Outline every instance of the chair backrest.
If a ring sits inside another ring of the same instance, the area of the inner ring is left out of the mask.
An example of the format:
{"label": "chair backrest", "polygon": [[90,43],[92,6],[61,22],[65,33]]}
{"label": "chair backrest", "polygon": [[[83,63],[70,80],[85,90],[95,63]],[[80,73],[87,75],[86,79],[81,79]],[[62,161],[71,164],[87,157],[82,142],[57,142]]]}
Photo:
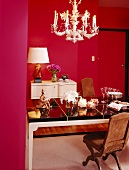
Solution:
{"label": "chair backrest", "polygon": [[106,137],[104,143],[104,153],[109,153],[114,151],[123,150],[126,146],[129,136],[129,113],[125,112],[121,113],[120,113],[116,115],[112,116],[111,117],[109,121],[109,125]]}
{"label": "chair backrest", "polygon": [[95,96],[94,88],[93,83],[93,79],[91,78],[85,78],[81,80],[82,88],[82,93],[83,97],[90,97]]}

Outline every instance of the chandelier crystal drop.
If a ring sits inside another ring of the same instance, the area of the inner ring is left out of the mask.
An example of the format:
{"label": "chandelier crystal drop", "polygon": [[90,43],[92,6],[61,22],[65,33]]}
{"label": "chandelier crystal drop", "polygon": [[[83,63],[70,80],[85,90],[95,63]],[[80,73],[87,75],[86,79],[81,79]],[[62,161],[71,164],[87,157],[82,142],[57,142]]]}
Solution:
{"label": "chandelier crystal drop", "polygon": [[[51,29],[53,34],[53,31],[56,35],[61,36],[65,35],[66,33],[66,40],[72,41],[72,42],[76,43],[78,41],[84,40],[83,36],[84,37],[90,38],[98,34],[99,30],[99,28],[96,24],[96,15],[94,15],[92,19],[92,23],[91,25],[88,21],[90,17],[90,13],[86,10],[84,14],[80,14],[78,11],[78,5],[81,4],[81,0],[77,3],[77,1],[75,0],[69,0],[69,3],[72,4],[73,10],[71,15],[67,9],[66,12],[60,13],[61,20],[65,21],[59,26],[57,25],[59,18],[58,20],[58,15],[57,11],[54,11],[54,24],[51,24]],[[80,25],[81,23],[81,27]],[[79,27],[81,28],[78,28]]]}

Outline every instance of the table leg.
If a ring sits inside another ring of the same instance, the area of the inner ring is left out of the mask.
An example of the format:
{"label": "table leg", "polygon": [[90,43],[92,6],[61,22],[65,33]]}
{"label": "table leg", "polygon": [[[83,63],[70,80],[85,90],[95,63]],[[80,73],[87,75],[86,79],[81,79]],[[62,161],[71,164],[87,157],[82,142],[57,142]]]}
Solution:
{"label": "table leg", "polygon": [[33,130],[31,128],[31,124],[29,124],[29,170],[32,170],[32,166],[33,152]]}

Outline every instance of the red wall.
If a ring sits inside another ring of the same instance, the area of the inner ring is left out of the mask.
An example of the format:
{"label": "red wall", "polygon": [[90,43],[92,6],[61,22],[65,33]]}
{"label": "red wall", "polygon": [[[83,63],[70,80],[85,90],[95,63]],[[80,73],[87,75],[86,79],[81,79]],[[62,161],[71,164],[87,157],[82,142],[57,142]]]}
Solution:
{"label": "red wall", "polygon": [[16,0],[1,0],[0,3],[0,62],[0,119],[0,131],[1,129],[0,136],[0,170],[25,170],[25,137],[26,131],[25,133],[26,117],[26,70],[27,70],[26,66],[27,44],[27,22],[28,16],[27,1],[23,0],[20,2]]}
{"label": "red wall", "polygon": [[[99,54],[102,53],[103,48],[100,48],[101,44],[100,44],[98,39],[99,35],[94,37],[90,39],[85,38],[85,40],[80,42],[75,43],[69,42],[65,40],[65,36],[60,37],[56,35],[51,33],[50,25],[53,24],[54,10],[61,12],[68,10],[71,11],[72,7],[66,0],[58,1],[60,0],[49,1],[51,0],[45,1],[40,0],[36,1],[32,0],[29,0],[29,15],[28,34],[29,32],[28,41],[28,47],[47,47],[48,49],[50,59],[50,63],[55,63],[61,66],[61,72],[57,74],[59,78],[63,74],[67,73],[70,79],[77,81],[78,89],[79,93],[81,90],[81,79],[85,77],[92,77],[94,82],[95,90],[96,95],[100,95],[100,87],[98,79],[103,78],[99,76],[98,67],[99,67],[98,62]],[[84,13],[86,9],[91,13],[91,18],[95,14],[97,14],[97,24],[102,28],[129,28],[129,10],[125,8],[98,8],[98,0],[92,0],[94,1],[87,0],[82,2],[78,7],[80,13]],[[33,78],[32,75],[34,67],[32,64],[28,64],[28,68],[27,73],[28,73],[27,86],[27,106],[30,102],[30,82]],[[43,73],[43,80],[52,78],[50,74],[46,69],[47,64],[42,65]],[[94,63],[91,59],[92,56],[95,56],[95,60]],[[111,47],[115,49],[115,46]],[[63,4],[64,5],[60,5],[60,3]]]}
{"label": "red wall", "polygon": [[[29,0],[29,17],[28,34],[29,32],[28,41],[28,47],[32,47],[30,46],[37,47],[47,47],[50,59],[50,63],[54,63],[60,65],[61,67],[61,72],[57,74],[59,78],[63,74],[68,74],[70,79],[74,80],[74,81],[78,82],[78,91],[80,91],[81,90],[80,81],[84,76],[93,76],[93,79],[97,79],[95,78],[96,68],[96,63],[93,63],[93,67],[89,69],[93,72],[90,74],[86,74],[87,70],[85,70],[86,66],[87,65],[91,65],[91,55],[97,55],[97,43],[98,41],[96,37],[90,40],[86,38],[84,42],[79,42],[75,43],[71,42],[65,40],[65,36],[60,37],[56,35],[51,33],[51,29],[50,25],[53,24],[54,16],[54,10],[56,10],[61,13],[67,10],[67,8],[70,12],[72,10],[72,6],[73,5],[69,4],[69,1],[63,0],[62,1],[58,0],[50,1],[50,0],[43,2],[45,1],[40,0],[36,1],[32,0]],[[84,13],[86,9],[91,13],[91,18],[94,14],[98,14],[98,0],[94,0],[92,1],[88,0],[86,1],[82,1],[82,2],[78,7],[80,13]],[[33,78],[32,75],[34,66],[32,64],[28,64],[28,75],[27,96],[28,100],[27,101],[27,105],[29,105],[30,101],[30,82]],[[43,79],[51,79],[51,75],[46,69],[46,65],[48,64],[43,64],[42,67]],[[95,48],[91,48],[94,47],[95,45]]]}
{"label": "red wall", "polygon": [[101,8],[103,7],[99,8],[99,26],[102,28],[125,28],[129,29],[129,8],[103,8],[105,7]]}
{"label": "red wall", "polygon": [[[125,32],[109,32],[101,31],[98,37],[98,53],[99,61],[98,66],[99,74],[98,72],[99,78],[98,80],[99,84],[99,88],[106,85],[107,86],[114,87],[120,89],[123,93],[124,95],[125,89],[124,90],[125,85],[124,81],[125,83],[124,77],[125,79],[124,72],[124,67],[121,66],[125,64],[125,48],[126,36]],[[127,8],[106,8],[103,7],[99,8],[99,24],[101,28],[114,28],[125,29],[129,29],[129,9]]]}

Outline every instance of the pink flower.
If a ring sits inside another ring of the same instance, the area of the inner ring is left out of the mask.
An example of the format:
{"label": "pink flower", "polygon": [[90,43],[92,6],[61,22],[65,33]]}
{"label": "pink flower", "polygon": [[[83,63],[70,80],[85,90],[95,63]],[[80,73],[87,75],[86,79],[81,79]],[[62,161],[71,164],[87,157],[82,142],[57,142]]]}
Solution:
{"label": "pink flower", "polygon": [[56,73],[61,71],[61,70],[60,66],[55,64],[50,64],[52,65],[48,65],[47,68],[49,72]]}

